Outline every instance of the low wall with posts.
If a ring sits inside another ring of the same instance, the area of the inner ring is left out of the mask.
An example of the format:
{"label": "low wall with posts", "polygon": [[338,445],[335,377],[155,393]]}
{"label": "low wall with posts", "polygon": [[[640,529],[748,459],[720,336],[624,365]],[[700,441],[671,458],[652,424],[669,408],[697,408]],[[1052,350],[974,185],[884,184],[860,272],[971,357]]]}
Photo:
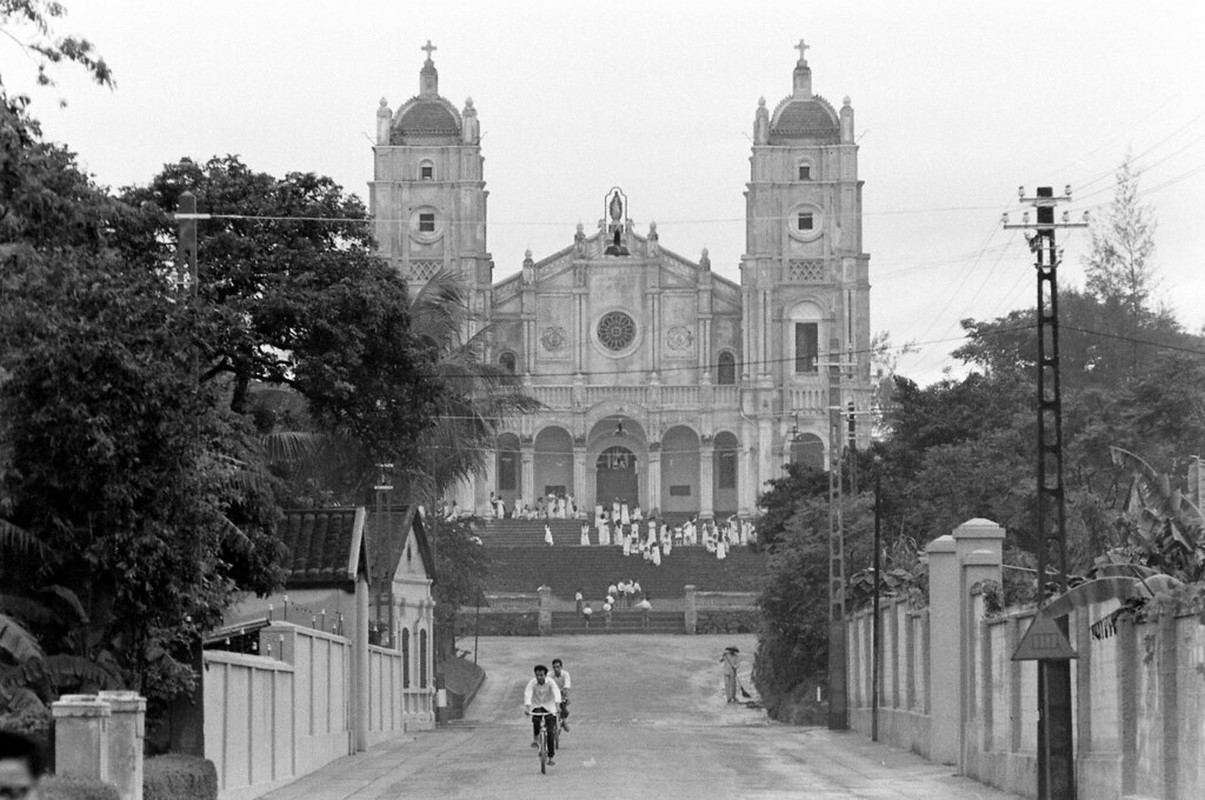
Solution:
{"label": "low wall with posts", "polygon": [[[349,638],[279,621],[260,630],[259,656],[207,649],[204,653],[205,756],[216,764],[221,800],[248,800],[286,784],[356,750],[371,746],[408,729],[430,728],[433,716],[431,687],[404,687],[405,672],[402,652],[365,644],[366,684],[361,691],[356,666],[358,648]],[[357,707],[364,707],[364,720],[357,720]]]}
{"label": "low wall with posts", "polygon": [[[1037,796],[1037,662],[1010,660],[1035,613],[1031,607],[989,615],[982,582],[1000,580],[1002,529],[984,520],[973,520],[929,544],[930,594],[928,609],[915,610],[896,600],[880,604],[879,740],[913,750],[937,762],[956,765],[960,773],[1024,797]],[[1141,797],[1183,800],[1200,797],[1205,783],[1205,634],[1200,617],[1156,611],[1153,620],[1136,622],[1128,615],[1113,615],[1121,603],[1112,601],[1075,608],[1069,616],[1069,640],[1077,656],[1072,665],[1072,694],[1078,797],[1106,800]],[[872,732],[872,612],[867,609],[848,618],[848,671],[851,727],[866,735]]]}
{"label": "low wall with posts", "polygon": [[143,760],[146,700],[133,691],[105,691],[95,695],[65,695],[52,705],[55,728],[56,748],[56,774],[61,777],[103,781],[115,785],[122,800],[143,800]]}

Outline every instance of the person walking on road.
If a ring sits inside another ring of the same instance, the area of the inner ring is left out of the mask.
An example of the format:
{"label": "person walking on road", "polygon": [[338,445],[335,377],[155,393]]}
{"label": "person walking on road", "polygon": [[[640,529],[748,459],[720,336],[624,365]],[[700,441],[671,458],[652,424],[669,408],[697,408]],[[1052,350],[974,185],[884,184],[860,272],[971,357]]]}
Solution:
{"label": "person walking on road", "polygon": [[739,651],[738,647],[728,646],[720,659],[721,667],[723,676],[726,699],[727,703],[737,702],[736,693],[737,676],[739,664]]}
{"label": "person walking on road", "polygon": [[[547,680],[548,668],[540,663],[533,668],[534,676],[527,684],[524,691],[524,713],[533,719],[533,738],[531,746],[535,748],[539,746],[538,739],[541,725],[546,723],[544,714],[555,716],[559,714],[559,708],[562,698],[559,688],[555,681]],[[549,766],[554,765],[555,736],[549,735],[546,739]]]}

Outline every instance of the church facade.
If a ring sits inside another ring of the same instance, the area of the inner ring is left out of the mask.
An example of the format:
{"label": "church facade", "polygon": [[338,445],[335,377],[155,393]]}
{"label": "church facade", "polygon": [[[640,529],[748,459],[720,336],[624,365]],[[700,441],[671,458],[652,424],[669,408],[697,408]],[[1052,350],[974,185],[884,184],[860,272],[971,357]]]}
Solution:
{"label": "church facade", "polygon": [[[490,360],[518,374],[547,410],[509,421],[482,473],[455,498],[460,508],[486,509],[492,491],[510,506],[550,494],[573,495],[580,508],[620,499],[661,514],[751,515],[761,491],[792,459],[828,467],[834,443],[847,440],[845,408],[865,412],[870,399],[869,255],[862,250],[862,183],[858,176],[853,109],[847,97],[839,110],[814,91],[802,41],[790,93],[771,110],[761,98],[754,116],[745,244],[738,284],[713,272],[706,249],[695,261],[663,246],[654,222],[641,229],[630,219],[623,189],[601,187],[583,213],[604,212],[594,231],[579,225],[563,249],[535,260],[529,251],[517,273],[497,281],[487,245],[487,196],[477,113],[470,98],[460,110],[440,94],[429,42],[418,94],[395,110],[380,101],[370,200],[380,252],[414,285],[445,269],[460,273],[468,288],[477,330],[487,331]],[[861,447],[869,443],[868,423],[853,432]]]}

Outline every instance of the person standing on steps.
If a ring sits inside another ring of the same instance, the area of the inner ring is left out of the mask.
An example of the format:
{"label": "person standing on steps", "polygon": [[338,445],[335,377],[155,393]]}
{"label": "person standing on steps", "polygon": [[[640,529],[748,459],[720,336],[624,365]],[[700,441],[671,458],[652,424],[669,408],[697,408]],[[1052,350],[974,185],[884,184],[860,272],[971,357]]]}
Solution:
{"label": "person standing on steps", "polygon": [[649,628],[649,614],[652,608],[651,603],[646,595],[636,606],[640,610],[641,618],[641,628]]}
{"label": "person standing on steps", "polygon": [[580,586],[577,590],[575,595],[576,611],[581,616],[583,609],[583,594]]}
{"label": "person standing on steps", "polygon": [[736,686],[739,663],[739,648],[732,646],[728,646],[720,659],[727,704],[737,702],[736,693]]}

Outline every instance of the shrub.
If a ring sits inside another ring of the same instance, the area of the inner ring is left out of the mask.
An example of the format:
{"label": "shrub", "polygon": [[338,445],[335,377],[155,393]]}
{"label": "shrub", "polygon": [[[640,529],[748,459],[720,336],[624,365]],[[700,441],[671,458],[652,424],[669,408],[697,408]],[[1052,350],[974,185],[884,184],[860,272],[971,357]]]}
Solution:
{"label": "shrub", "polygon": [[[532,610],[526,612],[489,612],[480,614],[480,636],[539,636],[538,612]],[[476,622],[474,612],[463,612],[457,617],[456,633],[458,637],[471,637],[474,633]]]}
{"label": "shrub", "polygon": [[719,610],[702,610],[697,613],[696,633],[701,634],[743,634],[754,633],[758,631],[761,618],[761,612],[757,610],[725,609]]}
{"label": "shrub", "polygon": [[116,787],[111,784],[96,780],[48,776],[39,784],[39,797],[45,800],[120,800],[120,794]]}
{"label": "shrub", "polygon": [[216,768],[211,761],[198,757],[176,754],[170,754],[147,759],[144,763],[143,794],[145,800],[216,800],[218,792]]}

